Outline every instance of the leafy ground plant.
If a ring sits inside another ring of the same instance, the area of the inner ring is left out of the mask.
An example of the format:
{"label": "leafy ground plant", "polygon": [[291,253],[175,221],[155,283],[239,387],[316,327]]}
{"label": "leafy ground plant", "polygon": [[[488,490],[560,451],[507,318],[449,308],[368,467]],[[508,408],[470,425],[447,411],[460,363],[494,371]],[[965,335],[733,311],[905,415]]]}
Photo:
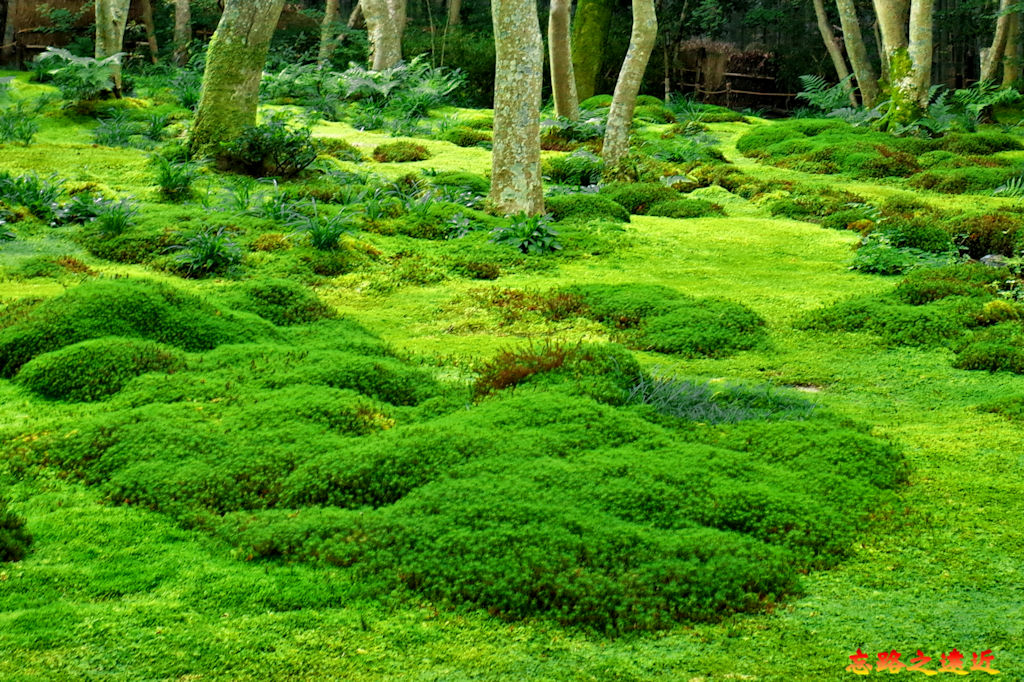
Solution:
{"label": "leafy ground plant", "polygon": [[551,225],[553,219],[549,214],[543,215],[528,215],[523,212],[515,215],[507,217],[508,224],[497,227],[492,231],[491,242],[513,246],[525,254],[542,254],[561,250],[562,247],[558,240],[558,233]]}

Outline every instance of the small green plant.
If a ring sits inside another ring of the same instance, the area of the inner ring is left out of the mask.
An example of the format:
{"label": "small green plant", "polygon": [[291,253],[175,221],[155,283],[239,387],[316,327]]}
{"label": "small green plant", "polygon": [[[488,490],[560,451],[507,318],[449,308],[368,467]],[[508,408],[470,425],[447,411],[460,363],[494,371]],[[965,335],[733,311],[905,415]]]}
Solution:
{"label": "small green plant", "polygon": [[826,113],[842,108],[849,103],[849,92],[852,88],[851,83],[852,73],[835,85],[830,85],[819,75],[801,75],[799,79],[803,90],[797,95],[797,99],[801,99],[807,101],[809,105],[819,112]]}
{"label": "small green plant", "polygon": [[150,157],[150,163],[156,172],[155,179],[160,195],[171,201],[181,201],[190,197],[193,193],[192,185],[199,174],[198,166],[194,163],[189,161],[178,162],[172,161],[164,156],[157,154]]}
{"label": "small green plant", "polygon": [[550,214],[530,216],[524,213],[507,216],[508,224],[495,228],[492,232],[491,242],[513,246],[525,254],[541,254],[557,251],[562,248],[557,238],[559,233],[551,227],[552,218]]}
{"label": "small green plant", "polygon": [[319,151],[309,126],[294,129],[289,126],[287,117],[275,116],[264,124],[246,127],[238,138],[224,145],[222,155],[229,165],[253,177],[275,177],[288,178],[296,176],[315,161]]}
{"label": "small green plant", "polygon": [[133,223],[133,219],[139,210],[126,199],[116,202],[109,202],[102,205],[91,224],[95,227],[98,233],[105,237],[113,237],[123,234]]}
{"label": "small green plant", "polygon": [[115,64],[119,64],[125,53],[118,53],[101,60],[88,57],[79,57],[64,49],[52,47],[48,47],[45,52],[36,58],[38,65],[45,61],[51,68],[46,72],[61,92],[62,97],[72,103],[78,103],[97,99],[115,90],[113,76]]}
{"label": "small green plant", "polygon": [[170,122],[170,115],[165,113],[152,113],[147,116],[145,120],[145,127],[143,133],[144,137],[155,142],[159,142],[163,140],[165,130]]}
{"label": "small green plant", "polygon": [[13,141],[25,146],[30,146],[39,130],[39,123],[35,120],[36,114],[28,110],[26,103],[19,100],[14,106],[0,110],[0,143],[4,142]]}
{"label": "small green plant", "polygon": [[340,211],[329,217],[321,215],[314,199],[312,203],[312,215],[306,215],[297,213],[293,215],[290,225],[297,230],[307,232],[310,237],[310,242],[313,248],[322,251],[333,251],[339,247],[341,236],[354,233],[354,223],[351,215],[345,211]]}
{"label": "small green plant", "polygon": [[96,144],[111,147],[131,147],[136,146],[133,138],[137,137],[143,132],[137,123],[129,118],[127,114],[121,111],[116,111],[112,116],[100,120],[93,132],[93,137]]}
{"label": "small green plant", "polygon": [[52,175],[47,178],[41,178],[35,172],[15,177],[6,171],[0,171],[0,200],[11,206],[24,206],[36,217],[50,223],[54,218],[58,202],[64,191],[64,181],[58,179],[56,175]]}
{"label": "small green plant", "polygon": [[196,277],[223,272],[241,263],[242,250],[231,238],[224,227],[206,227],[186,239],[183,244],[171,248],[180,252],[175,257],[177,263],[188,276]]}

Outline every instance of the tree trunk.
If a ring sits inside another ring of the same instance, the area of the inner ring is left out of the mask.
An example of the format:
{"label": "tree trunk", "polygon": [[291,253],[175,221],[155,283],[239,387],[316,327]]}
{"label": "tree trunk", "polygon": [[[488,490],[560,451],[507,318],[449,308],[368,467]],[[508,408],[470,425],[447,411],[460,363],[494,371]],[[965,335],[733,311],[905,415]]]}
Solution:
{"label": "tree trunk", "polygon": [[1021,78],[1021,16],[1019,12],[1015,12],[1010,15],[1010,19],[1004,53],[1003,87],[1013,87]]}
{"label": "tree trunk", "polygon": [[[95,56],[97,60],[105,59],[123,51],[123,39],[127,21],[130,0],[95,0],[96,37]],[[115,95],[120,96],[122,84],[120,58],[112,68],[115,90]]]}
{"label": "tree trunk", "polygon": [[551,0],[548,29],[549,57],[552,88],[556,115],[574,120],[579,119],[579,109],[570,46],[570,22],[571,0]]}
{"label": "tree trunk", "polygon": [[584,100],[596,94],[597,81],[600,71],[607,42],[614,4],[613,0],[578,0],[575,17],[573,22],[571,46],[572,52],[572,63],[575,79],[577,95],[580,101]]}
{"label": "tree trunk", "polygon": [[157,65],[158,61],[158,46],[153,15],[153,9],[150,0],[139,0],[143,24],[145,28],[147,37],[147,42],[150,50],[152,63]]}
{"label": "tree trunk", "polygon": [[885,54],[891,65],[893,54],[900,50],[906,50],[909,40],[907,30],[910,7],[910,0],[873,0],[879,27],[881,32],[882,43],[880,48]]}
{"label": "tree trunk", "polygon": [[539,116],[543,78],[543,48],[536,5],[532,0],[491,0],[496,55],[491,192],[490,197],[496,211],[506,215],[523,212],[530,215],[541,214],[544,208],[540,155],[540,137]]}
{"label": "tree trunk", "polygon": [[911,64],[911,82],[910,87],[919,107],[927,109],[931,82],[934,38],[933,33],[934,0],[913,0],[909,22],[909,37],[908,54]]}
{"label": "tree trunk", "polygon": [[371,50],[371,70],[380,71],[396,66],[402,59],[402,48],[401,43],[406,21],[406,9],[405,0],[361,0],[360,3],[366,23]]}
{"label": "tree trunk", "polygon": [[987,81],[995,81],[1004,58],[1010,20],[1009,8],[1012,0],[1000,0],[999,12],[992,44],[990,48],[982,51],[980,80]]}
{"label": "tree trunk", "polygon": [[[844,55],[828,19],[823,0],[813,0],[818,28],[834,66],[840,82],[846,81],[850,74],[846,64]],[[852,106],[857,107],[858,103],[852,85],[847,84],[846,89]]]}
{"label": "tree trunk", "polygon": [[7,0],[6,17],[3,40],[2,59],[5,64],[9,64],[14,56],[17,26],[16,23],[19,7],[19,0]]}
{"label": "tree trunk", "polygon": [[366,28],[366,23],[361,0],[354,6],[350,14],[347,25],[350,29],[363,30]]}
{"label": "tree trunk", "polygon": [[179,66],[184,66],[188,63],[189,55],[189,48],[192,38],[190,0],[175,0],[174,50],[174,61]]}
{"label": "tree trunk", "polygon": [[449,0],[447,10],[447,20],[448,26],[455,26],[461,24],[461,14],[462,0]]}
{"label": "tree trunk", "polygon": [[910,0],[873,0],[882,36],[882,51],[888,65],[886,76],[890,104],[886,122],[889,127],[907,124],[916,119],[919,113],[917,78],[915,74],[915,66],[908,50],[909,42],[908,22],[910,13]]}
{"label": "tree trunk", "polygon": [[190,150],[195,157],[217,152],[218,144],[235,139],[244,127],[255,124],[258,99],[258,91],[271,39],[282,11],[284,0],[227,0],[219,24],[209,44],[201,96],[190,140]]}
{"label": "tree trunk", "polygon": [[336,26],[340,13],[339,0],[327,0],[321,30],[318,63],[322,69],[328,64],[335,45],[335,37],[337,33]]}
{"label": "tree trunk", "polygon": [[876,74],[866,48],[860,28],[859,18],[853,0],[837,0],[837,6],[842,27],[845,46],[861,95],[861,100],[864,106],[872,107],[877,103],[879,92]]}
{"label": "tree trunk", "polygon": [[632,0],[633,17],[630,43],[618,78],[609,112],[602,154],[607,170],[613,171],[627,154],[629,149],[629,134],[638,93],[657,35],[657,20],[653,0]]}

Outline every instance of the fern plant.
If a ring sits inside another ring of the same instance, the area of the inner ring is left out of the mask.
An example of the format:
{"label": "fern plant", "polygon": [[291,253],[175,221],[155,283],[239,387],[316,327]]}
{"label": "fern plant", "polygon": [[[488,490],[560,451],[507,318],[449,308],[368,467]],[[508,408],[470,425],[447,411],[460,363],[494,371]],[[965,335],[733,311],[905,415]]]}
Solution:
{"label": "fern plant", "polygon": [[852,73],[835,85],[831,85],[821,77],[817,75],[803,75],[799,77],[802,89],[796,98],[804,100],[812,107],[822,112],[827,113],[843,107],[849,103],[849,93],[852,88],[850,82],[852,78]]}

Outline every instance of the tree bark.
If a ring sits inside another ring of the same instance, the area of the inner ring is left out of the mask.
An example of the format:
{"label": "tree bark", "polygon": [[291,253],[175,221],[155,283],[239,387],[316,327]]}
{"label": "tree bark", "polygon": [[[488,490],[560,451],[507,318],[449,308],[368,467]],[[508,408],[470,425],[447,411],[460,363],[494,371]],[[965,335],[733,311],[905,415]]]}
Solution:
{"label": "tree bark", "polygon": [[1021,78],[1021,16],[1019,12],[1015,12],[1010,15],[1010,19],[1004,53],[1003,87],[1013,87]]}
{"label": "tree bark", "polygon": [[340,12],[339,0],[327,0],[325,10],[325,14],[322,22],[318,59],[318,63],[322,69],[328,64],[335,45],[336,25],[338,21]]}
{"label": "tree bark", "polygon": [[860,28],[860,22],[853,0],[837,0],[837,6],[842,27],[845,46],[861,95],[861,100],[864,106],[873,107],[878,101],[879,92],[876,74],[866,48]]}
{"label": "tree bark", "polygon": [[150,0],[139,0],[139,4],[143,23],[146,31],[148,45],[150,50],[152,63],[157,65],[158,61],[158,45],[153,15],[153,8]]}
{"label": "tree bark", "polygon": [[602,154],[606,169],[614,172],[618,165],[627,154],[629,149],[629,134],[638,93],[657,35],[657,20],[653,0],[632,0],[633,16],[629,48],[620,71],[609,112]]}
{"label": "tree bark", "polygon": [[834,66],[840,82],[847,81],[846,89],[852,106],[857,107],[858,103],[853,88],[846,79],[851,75],[846,65],[844,54],[834,33],[826,12],[823,0],[813,0],[818,28]]}
{"label": "tree bark", "polygon": [[461,14],[462,0],[449,0],[447,10],[447,20],[448,26],[456,26],[461,24]]}
{"label": "tree bark", "polygon": [[362,1],[356,3],[351,12],[347,24],[350,29],[363,30],[366,28],[366,22],[363,12]]}
{"label": "tree bark", "polygon": [[551,0],[548,28],[549,58],[552,89],[556,115],[574,120],[579,119],[579,109],[570,46],[570,22],[571,0]]}
{"label": "tree bark", "polygon": [[190,140],[190,149],[193,155],[198,156],[217,151],[218,144],[235,139],[244,127],[255,124],[258,101],[258,91],[271,39],[283,8],[284,0],[227,0],[220,21],[209,46],[201,96]]}
{"label": "tree bark", "polygon": [[[96,37],[95,56],[96,60],[102,60],[117,54],[123,51],[123,38],[127,22],[130,0],[95,0]],[[120,58],[112,68],[112,73],[115,89],[115,95],[120,96],[122,85]]]}
{"label": "tree bark", "polygon": [[931,82],[934,38],[933,33],[934,0],[913,0],[909,21],[909,35],[908,54],[911,64],[912,92],[919,107],[927,109]]}
{"label": "tree bark", "polygon": [[614,5],[613,0],[578,0],[575,17],[573,21],[571,45],[573,69],[578,99],[582,101],[596,94],[597,79],[600,73]]}
{"label": "tree bark", "polygon": [[1012,0],[1000,0],[999,12],[992,44],[988,50],[982,50],[980,80],[987,81],[995,81],[1004,58],[1010,20],[1009,8]]}
{"label": "tree bark", "polygon": [[492,0],[492,15],[496,54],[491,192],[490,197],[496,211],[506,215],[523,212],[530,215],[539,215],[544,209],[540,154],[540,109],[543,78],[543,48],[536,5],[532,0]]}
{"label": "tree bark", "polygon": [[881,50],[885,53],[887,60],[891,63],[893,54],[900,50],[906,49],[909,41],[907,29],[910,9],[910,0],[873,0],[882,40]]}
{"label": "tree bark", "polygon": [[174,61],[179,66],[184,66],[188,63],[189,55],[189,48],[192,38],[192,34],[190,0],[175,0],[174,51]]}
{"label": "tree bark", "polygon": [[3,40],[2,59],[5,64],[10,63],[15,52],[15,46],[17,26],[16,24],[20,0],[7,0],[6,16]]}
{"label": "tree bark", "polygon": [[406,20],[406,7],[405,0],[359,0],[366,23],[371,50],[371,70],[380,71],[396,66],[402,59],[402,41]]}

